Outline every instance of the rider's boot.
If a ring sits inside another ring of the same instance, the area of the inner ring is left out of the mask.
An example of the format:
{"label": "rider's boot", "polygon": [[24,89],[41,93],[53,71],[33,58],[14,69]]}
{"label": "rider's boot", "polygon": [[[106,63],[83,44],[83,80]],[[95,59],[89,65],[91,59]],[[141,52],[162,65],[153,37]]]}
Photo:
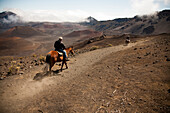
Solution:
{"label": "rider's boot", "polygon": [[66,61],[70,61],[68,60],[70,59],[66,58],[65,57]]}

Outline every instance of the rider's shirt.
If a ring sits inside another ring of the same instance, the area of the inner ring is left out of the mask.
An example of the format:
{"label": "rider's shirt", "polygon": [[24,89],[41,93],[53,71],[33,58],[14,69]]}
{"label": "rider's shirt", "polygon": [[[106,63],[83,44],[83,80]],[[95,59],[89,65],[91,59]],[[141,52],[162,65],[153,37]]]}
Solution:
{"label": "rider's shirt", "polygon": [[60,49],[64,50],[65,48],[64,44],[59,40],[57,41],[56,41],[54,45],[55,49],[56,50],[60,50]]}

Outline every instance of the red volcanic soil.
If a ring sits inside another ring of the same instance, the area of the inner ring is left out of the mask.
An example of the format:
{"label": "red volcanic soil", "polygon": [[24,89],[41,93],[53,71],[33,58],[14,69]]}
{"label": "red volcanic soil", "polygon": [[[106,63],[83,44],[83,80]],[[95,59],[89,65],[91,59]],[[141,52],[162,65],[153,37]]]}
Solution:
{"label": "red volcanic soil", "polygon": [[[37,47],[39,49],[40,53],[45,50],[40,51],[41,48],[44,48],[41,45],[41,43],[46,41],[46,45],[44,46],[48,46],[47,38],[49,41],[49,36],[46,35],[31,27],[27,26],[17,26],[12,28],[0,34],[0,56],[25,56],[30,55],[37,51]],[[52,40],[51,37],[50,39]]]}
{"label": "red volcanic soil", "polygon": [[13,40],[17,40],[22,38],[20,37],[12,37],[8,38],[0,38],[0,41],[4,41]]}
{"label": "red volcanic soil", "polygon": [[80,31],[73,31],[73,32],[66,35],[63,37],[80,37],[85,38],[83,37],[89,38],[95,36],[99,36],[103,33],[92,30],[82,30]]}
{"label": "red volcanic soil", "polygon": [[71,42],[69,41],[73,42],[72,45],[78,44],[82,42],[86,41],[94,37],[98,37],[102,35],[102,32],[98,32],[93,30],[82,30],[78,31],[74,31],[64,36],[63,35],[65,42]]}
{"label": "red volcanic soil", "polygon": [[38,31],[31,27],[27,26],[18,26],[14,27],[8,30],[1,34],[0,33],[0,37],[12,37],[16,36],[21,37],[28,37],[38,35],[42,35],[42,33]]}
{"label": "red volcanic soil", "polygon": [[24,39],[25,38],[17,37],[11,37],[7,38],[0,38],[0,56],[11,56],[15,55],[14,56],[18,55],[22,55],[31,54],[37,46],[38,45],[33,45],[33,43]]}
{"label": "red volcanic soil", "polygon": [[8,30],[3,33],[0,34],[0,56],[15,56],[22,55],[20,56],[28,55],[32,54],[39,45],[40,44],[35,44],[35,43],[26,39],[30,38],[31,36],[35,36],[39,35],[38,36],[42,35],[42,34],[31,27],[25,26],[17,26],[15,27],[14,27]]}
{"label": "red volcanic soil", "polygon": [[[0,56],[22,56],[34,54],[34,53],[39,54],[44,54],[49,51],[55,48],[52,46],[57,39],[59,35],[60,36],[62,36],[62,30],[60,35],[60,31],[56,30],[52,30],[53,32],[57,31],[59,34],[54,35],[53,33],[51,34],[44,34],[35,29],[31,27],[25,26],[17,26],[10,29],[5,32],[0,34]],[[72,45],[74,44],[72,43],[78,43],[93,37],[99,36],[103,33],[90,30],[83,30],[81,31],[75,31],[67,35],[64,36],[64,40],[63,40],[66,47]],[[49,24],[49,25],[45,26],[49,28],[49,26],[53,27],[55,26]],[[69,27],[69,25],[64,26],[67,27]],[[65,37],[66,36],[66,39]]]}

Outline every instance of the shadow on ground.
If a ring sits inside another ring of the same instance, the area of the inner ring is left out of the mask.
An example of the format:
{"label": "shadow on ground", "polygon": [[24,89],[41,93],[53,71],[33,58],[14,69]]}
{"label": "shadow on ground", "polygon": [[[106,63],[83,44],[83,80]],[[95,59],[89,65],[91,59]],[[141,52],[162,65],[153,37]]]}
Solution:
{"label": "shadow on ground", "polygon": [[50,71],[38,73],[34,76],[33,80],[39,81],[46,77],[55,76],[59,75],[60,70],[55,70],[57,71]]}

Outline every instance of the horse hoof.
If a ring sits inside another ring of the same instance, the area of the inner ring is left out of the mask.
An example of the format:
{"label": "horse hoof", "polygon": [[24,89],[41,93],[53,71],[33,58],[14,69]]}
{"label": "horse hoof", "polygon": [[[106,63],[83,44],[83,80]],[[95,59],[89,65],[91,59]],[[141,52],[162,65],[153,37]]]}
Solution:
{"label": "horse hoof", "polygon": [[65,68],[68,69],[68,67]]}

